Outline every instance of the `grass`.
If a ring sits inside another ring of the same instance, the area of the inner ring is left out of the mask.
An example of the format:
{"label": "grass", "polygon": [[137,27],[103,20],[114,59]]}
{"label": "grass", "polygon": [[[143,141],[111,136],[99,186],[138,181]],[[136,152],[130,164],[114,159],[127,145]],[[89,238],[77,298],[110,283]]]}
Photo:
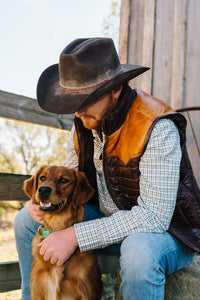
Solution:
{"label": "grass", "polygon": [[113,274],[103,274],[102,276],[102,280],[104,288],[104,294],[102,298],[102,300],[114,300],[115,298],[115,284],[117,276],[116,273],[111,273]]}

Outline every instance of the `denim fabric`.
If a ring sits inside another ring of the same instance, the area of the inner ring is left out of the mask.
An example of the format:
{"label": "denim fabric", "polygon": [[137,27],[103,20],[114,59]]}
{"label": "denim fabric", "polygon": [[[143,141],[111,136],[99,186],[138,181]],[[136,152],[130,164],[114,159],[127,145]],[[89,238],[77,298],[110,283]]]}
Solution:
{"label": "denim fabric", "polygon": [[38,228],[41,224],[34,222],[34,221],[31,217],[28,211],[28,207],[24,207],[26,208],[21,209],[16,216],[15,221],[14,228],[16,243],[16,245],[18,253],[19,260],[19,264],[21,275],[22,282],[21,286],[22,294],[22,300],[29,300],[31,299],[30,294],[30,277],[33,258],[32,255],[32,240],[37,232]]}
{"label": "denim fabric", "polygon": [[[122,245],[111,245],[98,251],[109,254],[120,254],[120,246],[121,246],[121,255],[120,259],[122,283],[120,287],[124,300],[137,299],[143,300],[144,299],[155,299],[159,300],[164,299],[164,292],[165,276],[186,266],[191,263],[195,254],[189,249],[181,244],[172,236],[168,233],[159,234],[151,233],[135,233],[125,239],[122,243]],[[17,215],[15,221],[15,235],[22,281],[22,300],[30,300],[30,278],[32,262],[32,250],[31,246],[32,240],[37,231],[40,224],[33,221],[28,211],[28,207],[24,207]],[[86,215],[85,220],[90,220],[105,217],[95,206],[85,205]]]}
{"label": "denim fabric", "polygon": [[162,233],[136,233],[126,238],[123,242],[121,248],[121,253],[120,262],[121,270],[120,274],[122,281],[120,286],[120,290],[124,300],[163,300],[164,296],[165,276],[177,271],[185,267],[192,262],[195,254],[192,250],[180,243],[177,239],[167,232]]}

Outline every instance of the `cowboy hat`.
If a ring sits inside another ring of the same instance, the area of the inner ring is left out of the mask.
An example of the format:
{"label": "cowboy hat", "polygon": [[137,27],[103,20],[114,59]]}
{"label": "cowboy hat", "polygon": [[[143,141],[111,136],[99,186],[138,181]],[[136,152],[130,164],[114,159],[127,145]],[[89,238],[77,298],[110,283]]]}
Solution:
{"label": "cowboy hat", "polygon": [[148,70],[149,68],[141,66],[126,64],[120,64],[118,56],[112,39],[108,38],[87,38],[85,39],[77,39],[67,45],[60,55],[60,59],[59,64],[55,64],[47,68],[40,76],[37,87],[37,99],[41,108],[49,112],[60,114],[69,114],[74,113],[83,107],[96,100],[113,89]]}

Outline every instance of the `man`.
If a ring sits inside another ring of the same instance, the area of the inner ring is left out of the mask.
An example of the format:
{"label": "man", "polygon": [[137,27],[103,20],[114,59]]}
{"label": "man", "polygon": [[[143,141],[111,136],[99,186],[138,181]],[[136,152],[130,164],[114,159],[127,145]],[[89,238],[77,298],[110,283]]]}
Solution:
{"label": "man", "polygon": [[[58,114],[75,113],[73,135],[67,150],[68,155],[66,165],[77,168],[85,173],[96,194],[86,206],[86,215],[85,222],[77,224],[70,228],[52,233],[38,245],[43,258],[53,264],[62,265],[73,253],[78,246],[82,252],[91,249],[103,249],[109,253],[120,253],[120,262],[122,283],[120,289],[124,299],[164,299],[165,277],[191,263],[196,252],[200,252],[199,230],[200,226],[200,193],[192,172],[185,145],[185,132],[186,122],[184,117],[159,100],[138,90],[132,90],[126,82],[148,70],[148,68],[132,65],[121,65],[112,40],[108,38],[92,38],[90,39],[78,39],[69,44],[60,55],[60,63],[46,68],[39,80],[37,90],[38,103],[44,110]],[[31,241],[39,225],[43,222],[38,206],[29,201],[29,208],[19,212],[15,222],[15,231],[21,271],[23,300],[29,297],[29,281],[31,265]]]}

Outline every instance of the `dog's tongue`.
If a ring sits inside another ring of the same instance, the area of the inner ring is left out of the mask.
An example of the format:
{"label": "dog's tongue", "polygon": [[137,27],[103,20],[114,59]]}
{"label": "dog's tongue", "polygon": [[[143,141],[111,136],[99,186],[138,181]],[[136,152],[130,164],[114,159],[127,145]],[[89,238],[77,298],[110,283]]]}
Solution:
{"label": "dog's tongue", "polygon": [[46,208],[51,207],[51,203],[49,202],[44,202],[40,201],[40,205],[41,207],[45,207]]}

